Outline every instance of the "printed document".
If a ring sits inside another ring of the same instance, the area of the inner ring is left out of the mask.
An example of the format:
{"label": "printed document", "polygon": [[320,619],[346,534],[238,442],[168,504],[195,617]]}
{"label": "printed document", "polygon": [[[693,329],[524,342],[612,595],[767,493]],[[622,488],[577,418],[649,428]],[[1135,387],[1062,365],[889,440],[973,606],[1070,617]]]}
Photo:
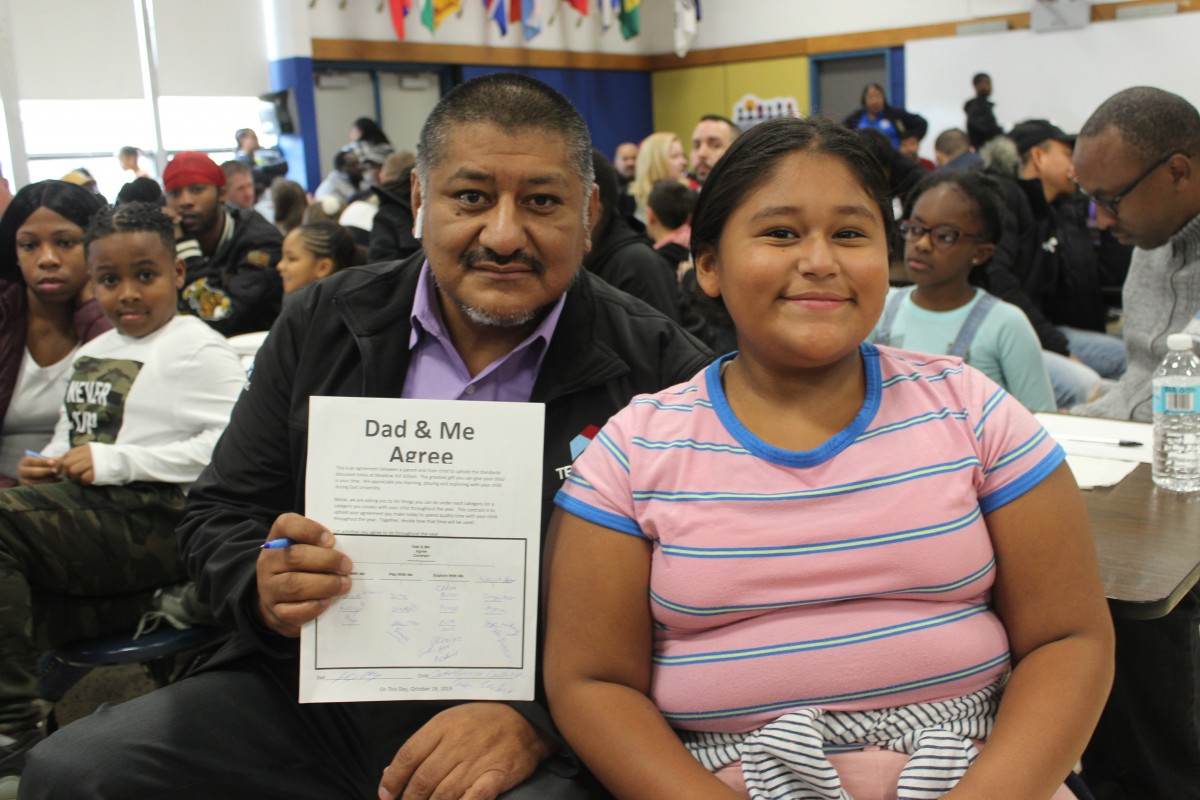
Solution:
{"label": "printed document", "polygon": [[336,535],[336,547],[353,560],[352,589],[301,630],[300,702],[454,699],[533,700],[534,694],[540,554],[540,524],[544,408],[541,404],[332,397],[312,397],[310,403],[305,515],[327,526]]}

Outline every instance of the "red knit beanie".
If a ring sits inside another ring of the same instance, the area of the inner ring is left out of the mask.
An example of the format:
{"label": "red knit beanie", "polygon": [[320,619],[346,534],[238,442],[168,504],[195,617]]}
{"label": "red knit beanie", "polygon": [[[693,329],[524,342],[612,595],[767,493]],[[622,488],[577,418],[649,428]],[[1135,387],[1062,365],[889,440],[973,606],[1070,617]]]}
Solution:
{"label": "red knit beanie", "polygon": [[207,155],[200,152],[189,151],[179,153],[169,162],[163,174],[163,185],[168,192],[195,184],[210,184],[219,188],[224,186],[226,182],[224,171]]}

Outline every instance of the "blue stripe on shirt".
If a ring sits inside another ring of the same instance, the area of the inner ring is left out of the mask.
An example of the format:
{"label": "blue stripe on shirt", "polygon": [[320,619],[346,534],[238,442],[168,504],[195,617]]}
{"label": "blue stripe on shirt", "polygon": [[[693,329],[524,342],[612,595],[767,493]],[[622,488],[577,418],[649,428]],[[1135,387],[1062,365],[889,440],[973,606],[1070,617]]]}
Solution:
{"label": "blue stripe on shirt", "polygon": [[832,597],[761,604],[733,605],[713,607],[692,606],[672,601],[652,591],[650,593],[651,601],[662,608],[684,615],[702,617],[800,607],[809,605],[897,595],[918,594],[940,594],[958,590],[980,580],[995,570],[995,559],[991,558],[984,566],[968,575],[948,583],[927,586],[909,587],[879,592]]}
{"label": "blue stripe on shirt", "polygon": [[585,520],[615,531],[636,536],[645,539],[650,539],[633,520],[592,506],[571,496],[560,490],[556,495],[554,501],[559,507]]}
{"label": "blue stripe on shirt", "polygon": [[773,493],[735,492],[702,492],[643,490],[634,490],[632,494],[635,501],[691,502],[731,501],[777,501],[800,500],[849,494],[968,469],[979,468],[981,464],[977,456],[972,455],[956,461],[930,465],[903,472],[860,481],[815,489]]}
{"label": "blue stripe on shirt", "polygon": [[920,415],[865,431],[856,439],[856,443],[884,434],[906,429],[927,423],[941,421],[949,419],[964,421],[968,418],[967,410],[955,411],[943,407],[941,410]]}
{"label": "blue stripe on shirt", "polygon": [[1019,497],[1040,483],[1065,460],[1065,453],[1059,444],[1054,449],[1018,479],[979,499],[980,506],[985,514],[989,513]]}
{"label": "blue stripe on shirt", "polygon": [[667,544],[659,545],[664,554],[696,558],[749,558],[801,556],[873,547],[949,534],[969,526],[979,518],[981,511],[977,505],[966,515],[957,519],[924,527],[844,540],[791,545],[741,548],[701,548]]}
{"label": "blue stripe on shirt", "polygon": [[725,719],[756,714],[781,711],[792,708],[878,698],[959,681],[988,672],[1007,663],[1010,659],[1010,652],[1005,652],[983,662],[954,671],[898,684],[821,697],[803,698],[744,707],[687,712],[674,712],[664,709],[660,711],[667,720],[686,721]]}
{"label": "blue stripe on shirt", "polygon": [[806,640],[734,650],[717,651],[674,656],[653,656],[653,663],[661,667],[682,666],[704,663],[717,663],[761,658],[842,647],[872,642],[951,624],[989,611],[989,606],[980,604],[940,615],[870,630],[811,640]]}

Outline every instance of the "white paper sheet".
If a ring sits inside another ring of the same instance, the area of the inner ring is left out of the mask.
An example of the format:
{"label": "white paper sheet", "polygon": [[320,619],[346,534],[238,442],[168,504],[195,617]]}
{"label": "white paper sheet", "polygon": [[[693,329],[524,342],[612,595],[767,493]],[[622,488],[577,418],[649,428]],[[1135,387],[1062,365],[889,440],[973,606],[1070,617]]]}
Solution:
{"label": "white paper sheet", "polygon": [[409,699],[479,699],[532,700],[534,693],[540,553],[541,476],[544,408],[541,404],[311,397],[306,488],[306,515],[329,527],[337,537],[337,547],[353,560],[352,589],[301,631],[300,702],[337,702]]}
{"label": "white paper sheet", "polygon": [[[1068,454],[1113,460],[1151,463],[1153,451],[1152,426],[1148,423],[1135,422],[1049,413],[1036,413],[1035,417]],[[1138,442],[1137,446],[1126,447],[1118,445],[1118,441]],[[1085,439],[1108,439],[1109,443],[1097,443]]]}
{"label": "white paper sheet", "polygon": [[1112,486],[1117,484],[1134,470],[1140,462],[1095,458],[1087,456],[1068,455],[1066,460],[1071,469],[1079,487],[1083,489]]}

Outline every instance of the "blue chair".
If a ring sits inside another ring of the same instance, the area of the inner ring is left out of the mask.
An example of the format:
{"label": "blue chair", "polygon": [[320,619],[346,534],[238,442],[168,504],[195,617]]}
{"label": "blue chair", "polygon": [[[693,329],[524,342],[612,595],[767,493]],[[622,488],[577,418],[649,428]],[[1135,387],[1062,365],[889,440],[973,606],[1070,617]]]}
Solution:
{"label": "blue chair", "polygon": [[226,628],[198,625],[183,630],[165,625],[136,637],[130,632],[77,642],[44,652],[38,660],[38,694],[45,701],[57,702],[80,680],[96,667],[136,663],[141,665],[156,687],[160,688],[170,683],[176,670],[176,660],[179,654],[217,644],[230,636],[231,632]]}

